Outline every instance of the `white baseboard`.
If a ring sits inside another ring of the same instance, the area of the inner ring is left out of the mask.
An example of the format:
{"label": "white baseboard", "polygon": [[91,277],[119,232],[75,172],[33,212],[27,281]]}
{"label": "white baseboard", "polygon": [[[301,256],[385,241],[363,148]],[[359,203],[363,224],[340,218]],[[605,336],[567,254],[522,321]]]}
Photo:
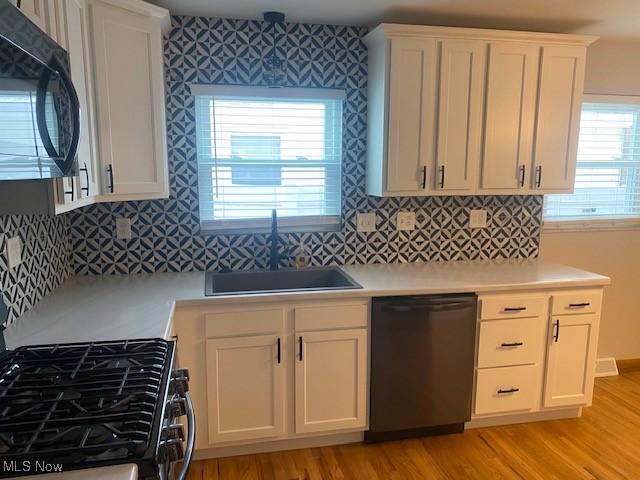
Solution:
{"label": "white baseboard", "polygon": [[474,418],[469,422],[465,422],[465,428],[468,429],[524,423],[581,417],[582,408],[578,407],[566,408],[528,413],[521,413],[517,414],[494,416],[485,418],[479,417]]}
{"label": "white baseboard", "polygon": [[616,376],[619,374],[615,358],[611,357],[606,357],[597,359],[596,366],[595,377],[601,377]]}
{"label": "white baseboard", "polygon": [[313,448],[327,446],[362,442],[364,437],[364,432],[359,431],[345,433],[310,437],[305,437],[262,442],[245,445],[238,445],[196,450],[194,455],[194,459],[198,460],[251,454],[308,448]]}

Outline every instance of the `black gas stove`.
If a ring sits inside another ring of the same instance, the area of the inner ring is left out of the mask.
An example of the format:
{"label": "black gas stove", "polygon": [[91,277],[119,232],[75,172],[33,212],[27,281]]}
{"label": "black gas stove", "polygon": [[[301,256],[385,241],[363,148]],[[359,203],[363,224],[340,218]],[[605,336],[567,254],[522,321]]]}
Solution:
{"label": "black gas stove", "polygon": [[[127,463],[137,463],[140,479],[168,479],[172,463],[183,459],[187,469],[192,455],[195,431],[192,408],[188,393],[188,371],[174,369],[175,342],[160,339],[142,339],[23,347],[3,353],[0,359],[0,478],[35,474],[37,465],[58,465],[63,471]],[[182,425],[176,423],[176,418],[188,414],[189,440],[185,448],[185,433]]]}

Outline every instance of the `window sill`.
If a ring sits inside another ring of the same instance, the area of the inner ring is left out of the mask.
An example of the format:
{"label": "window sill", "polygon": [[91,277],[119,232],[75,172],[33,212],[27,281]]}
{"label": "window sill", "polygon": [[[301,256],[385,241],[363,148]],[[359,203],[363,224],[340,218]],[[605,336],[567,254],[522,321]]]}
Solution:
{"label": "window sill", "polygon": [[[229,220],[205,220],[200,223],[200,234],[266,234],[271,233],[271,219],[263,219]],[[277,227],[279,233],[341,231],[341,217],[333,216],[302,217],[285,217],[277,219]]]}
{"label": "window sill", "polygon": [[544,220],[542,229],[544,233],[563,232],[599,231],[640,230],[640,218],[613,218],[611,219],[599,219],[563,220]]}

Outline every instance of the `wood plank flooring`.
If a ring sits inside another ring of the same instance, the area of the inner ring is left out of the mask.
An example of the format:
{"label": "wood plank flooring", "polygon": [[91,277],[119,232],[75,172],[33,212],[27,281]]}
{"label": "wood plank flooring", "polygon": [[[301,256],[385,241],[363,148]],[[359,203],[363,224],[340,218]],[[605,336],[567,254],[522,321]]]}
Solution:
{"label": "wood plank flooring", "polygon": [[593,407],[583,409],[583,418],[469,430],[463,434],[390,442],[372,445],[359,444],[242,456],[195,462],[192,466],[188,480],[340,480],[363,479],[369,480],[450,479],[531,479],[535,480],[606,479],[640,479],[640,370],[625,372],[622,376],[596,379]]}

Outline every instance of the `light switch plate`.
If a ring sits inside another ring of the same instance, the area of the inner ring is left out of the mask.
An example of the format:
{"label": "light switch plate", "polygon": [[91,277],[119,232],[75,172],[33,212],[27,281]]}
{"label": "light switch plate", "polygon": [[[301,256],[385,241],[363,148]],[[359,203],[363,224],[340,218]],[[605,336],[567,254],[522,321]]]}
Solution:
{"label": "light switch plate", "polygon": [[481,209],[476,210],[471,210],[470,213],[469,224],[469,228],[475,229],[480,228],[485,228],[487,225],[487,210]]}
{"label": "light switch plate", "polygon": [[132,235],[131,224],[131,219],[127,218],[116,218],[116,235],[117,239],[124,239],[126,240],[131,239]]}
{"label": "light switch plate", "polygon": [[398,212],[396,220],[397,229],[405,231],[411,231],[415,229],[415,212]]}
{"label": "light switch plate", "polygon": [[22,246],[23,246],[21,238],[19,236],[15,236],[8,239],[6,245],[6,253],[8,264],[8,266],[10,269],[15,267],[22,263]]}
{"label": "light switch plate", "polygon": [[375,212],[371,212],[367,213],[357,213],[357,232],[371,232],[376,231],[376,216]]}

